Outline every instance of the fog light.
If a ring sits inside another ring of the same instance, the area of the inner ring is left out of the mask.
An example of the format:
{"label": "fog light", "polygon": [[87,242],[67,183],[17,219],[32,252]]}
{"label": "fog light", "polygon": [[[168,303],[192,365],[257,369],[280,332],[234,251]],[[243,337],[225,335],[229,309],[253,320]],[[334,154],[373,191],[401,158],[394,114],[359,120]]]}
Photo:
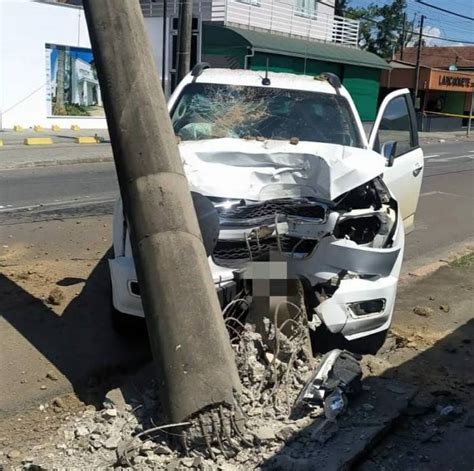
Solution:
{"label": "fog light", "polygon": [[129,290],[131,294],[136,296],[140,296],[140,289],[139,285],[137,281],[132,281],[130,282],[129,283]]}
{"label": "fog light", "polygon": [[376,299],[355,303],[349,304],[349,307],[355,316],[362,316],[379,313],[385,309],[386,299],[382,298],[378,298],[380,299]]}

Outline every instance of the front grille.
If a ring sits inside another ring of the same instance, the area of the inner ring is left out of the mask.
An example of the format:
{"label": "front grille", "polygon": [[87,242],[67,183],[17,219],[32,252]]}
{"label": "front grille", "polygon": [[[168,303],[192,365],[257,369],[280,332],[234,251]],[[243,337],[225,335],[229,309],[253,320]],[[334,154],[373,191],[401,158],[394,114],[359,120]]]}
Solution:
{"label": "front grille", "polygon": [[256,219],[268,217],[273,217],[277,214],[287,216],[298,216],[304,218],[325,219],[326,213],[326,209],[323,205],[307,200],[284,199],[286,200],[270,200],[260,203],[255,203],[234,207],[227,209],[220,207],[218,211],[220,218],[226,220],[230,221],[234,220],[238,221],[250,219]]}
{"label": "front grille", "polygon": [[[219,240],[217,243],[213,253],[213,256],[216,261],[248,260],[252,259],[257,260],[263,260],[268,259],[269,252],[278,250],[277,237],[269,237],[261,240],[258,244],[256,240],[248,240],[248,246],[246,241],[238,240]],[[317,240],[308,240],[282,235],[280,238],[282,252],[307,255],[313,251],[317,244]]]}

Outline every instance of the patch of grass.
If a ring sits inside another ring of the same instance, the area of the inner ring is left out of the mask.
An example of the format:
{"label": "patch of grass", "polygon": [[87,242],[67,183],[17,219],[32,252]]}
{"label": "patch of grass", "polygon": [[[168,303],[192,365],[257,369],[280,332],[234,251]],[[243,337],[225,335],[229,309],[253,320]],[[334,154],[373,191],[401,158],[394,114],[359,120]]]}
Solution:
{"label": "patch of grass", "polygon": [[459,258],[450,263],[450,266],[456,268],[460,268],[464,269],[469,268],[474,265],[474,252],[472,252]]}

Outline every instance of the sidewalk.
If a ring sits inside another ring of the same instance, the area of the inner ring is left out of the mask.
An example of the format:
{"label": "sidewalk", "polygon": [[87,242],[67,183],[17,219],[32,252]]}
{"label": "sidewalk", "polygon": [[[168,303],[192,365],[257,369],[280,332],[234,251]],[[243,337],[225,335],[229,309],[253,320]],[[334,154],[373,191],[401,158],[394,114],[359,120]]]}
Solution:
{"label": "sidewalk", "polygon": [[[65,130],[56,131],[46,130],[40,133],[28,129],[22,132],[17,132],[10,130],[0,130],[0,140],[3,140],[3,146],[0,146],[0,170],[42,166],[49,166],[69,164],[112,162],[113,158],[109,135],[107,129],[90,129],[77,131]],[[447,132],[420,132],[420,144],[474,140],[474,129],[470,137],[466,138],[465,131]],[[24,139],[31,137],[52,137],[53,145],[44,145],[30,146],[24,145]],[[98,136],[102,142],[97,144],[76,144],[76,137]]]}
{"label": "sidewalk", "polygon": [[58,131],[53,131],[49,129],[39,132],[34,131],[31,127],[20,132],[4,129],[0,130],[0,140],[3,140],[3,145],[6,147],[18,145],[24,146],[24,138],[39,137],[47,137],[52,138],[54,145],[59,144],[74,144],[77,137],[92,136],[96,135],[105,142],[110,142],[109,134],[107,129],[81,129],[78,131],[73,131],[69,129],[62,129]]}
{"label": "sidewalk", "polygon": [[466,130],[457,131],[441,132],[419,132],[419,138],[422,143],[431,143],[435,141],[441,142],[448,141],[453,141],[474,140],[474,128],[473,126],[469,137],[466,136]]}
{"label": "sidewalk", "polygon": [[[3,142],[3,146],[0,146],[0,169],[14,169],[32,167],[50,166],[68,164],[112,162],[113,158],[108,131],[103,129],[92,129],[76,131],[67,130],[36,132],[29,129],[22,132],[16,132],[9,130],[0,130],[0,138]],[[42,145],[32,146],[24,145],[24,139],[31,137],[52,137],[53,145]],[[97,144],[76,144],[76,137],[97,136],[103,141]]]}

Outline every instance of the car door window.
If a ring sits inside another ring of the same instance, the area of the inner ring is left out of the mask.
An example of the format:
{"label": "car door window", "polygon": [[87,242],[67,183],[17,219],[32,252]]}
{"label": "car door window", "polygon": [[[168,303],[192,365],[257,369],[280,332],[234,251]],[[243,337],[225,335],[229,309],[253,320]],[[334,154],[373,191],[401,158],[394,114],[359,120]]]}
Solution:
{"label": "car door window", "polygon": [[376,145],[378,152],[382,148],[383,144],[389,141],[397,141],[395,157],[399,156],[408,152],[416,146],[410,112],[406,96],[398,96],[389,102],[382,117],[377,135]]}

